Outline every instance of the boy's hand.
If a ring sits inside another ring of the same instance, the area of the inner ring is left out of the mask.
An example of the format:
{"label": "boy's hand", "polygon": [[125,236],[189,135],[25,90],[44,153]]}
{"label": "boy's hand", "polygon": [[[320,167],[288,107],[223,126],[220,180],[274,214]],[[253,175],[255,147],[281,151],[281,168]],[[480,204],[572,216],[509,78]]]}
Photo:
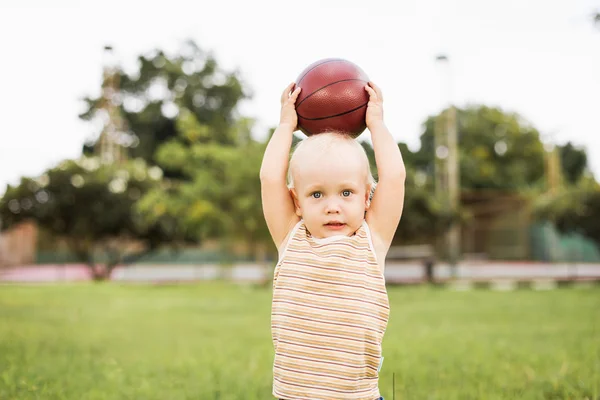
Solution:
{"label": "boy's hand", "polygon": [[370,99],[367,106],[366,115],[366,123],[369,130],[376,125],[383,123],[383,97],[380,88],[370,81],[365,87],[365,89],[369,94]]}
{"label": "boy's hand", "polygon": [[297,128],[297,114],[295,108],[295,103],[298,96],[301,90],[301,87],[295,87],[295,83],[291,83],[284,91],[281,97],[281,107],[280,120],[279,125],[287,125],[291,127],[294,132]]}

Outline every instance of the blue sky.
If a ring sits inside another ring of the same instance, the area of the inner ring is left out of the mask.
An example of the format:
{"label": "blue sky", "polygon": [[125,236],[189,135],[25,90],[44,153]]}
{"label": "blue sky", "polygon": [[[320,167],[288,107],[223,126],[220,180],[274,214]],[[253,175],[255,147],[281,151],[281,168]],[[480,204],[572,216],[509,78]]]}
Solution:
{"label": "blue sky", "polygon": [[[7,183],[16,183],[22,175],[35,176],[65,158],[77,157],[86,138],[98,133],[98,127],[78,120],[83,95],[98,95],[104,44],[113,45],[122,64],[131,69],[138,54],[159,48],[174,52],[186,38],[192,38],[205,50],[213,52],[226,69],[238,69],[255,96],[240,108],[245,115],[257,118],[255,135],[259,137],[278,121],[280,92],[309,63],[325,57],[344,57],[360,65],[384,91],[387,125],[398,140],[406,141],[413,150],[418,148],[422,121],[451,100],[459,106],[476,102],[519,113],[540,130],[545,140],[562,144],[569,140],[587,149],[592,171],[600,179],[600,30],[593,27],[590,14],[600,7],[600,1],[543,0],[479,0],[331,1],[305,0],[301,2],[266,1],[185,1],[153,2],[135,0],[94,2],[58,0],[50,2],[20,0],[17,6],[0,3],[0,43],[3,55],[0,65],[0,109],[4,118],[0,135],[0,193]],[[442,51],[450,57],[450,69],[443,69],[433,61]]]}

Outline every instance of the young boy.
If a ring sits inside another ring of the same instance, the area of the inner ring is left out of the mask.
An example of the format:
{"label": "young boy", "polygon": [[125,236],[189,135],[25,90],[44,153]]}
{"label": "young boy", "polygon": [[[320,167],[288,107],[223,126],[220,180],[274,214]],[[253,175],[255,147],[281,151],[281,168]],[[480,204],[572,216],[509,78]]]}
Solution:
{"label": "young boy", "polygon": [[385,258],[401,216],[404,197],[405,168],[399,148],[384,123],[381,90],[370,82],[365,88],[370,98],[366,113],[366,124],[371,133],[379,179],[371,199],[374,183],[365,151],[355,139],[340,133],[324,133],[311,136],[298,144],[288,164],[293,132],[298,128],[295,102],[300,90],[291,83],[282,94],[280,122],[267,146],[260,171],[263,211],[271,235],[279,251],[279,258],[274,275],[271,325],[275,354],[273,370],[273,396],[287,400],[348,399],[374,400],[381,399],[378,387],[378,372],[382,362],[381,345],[389,317],[389,305],[383,273]]}

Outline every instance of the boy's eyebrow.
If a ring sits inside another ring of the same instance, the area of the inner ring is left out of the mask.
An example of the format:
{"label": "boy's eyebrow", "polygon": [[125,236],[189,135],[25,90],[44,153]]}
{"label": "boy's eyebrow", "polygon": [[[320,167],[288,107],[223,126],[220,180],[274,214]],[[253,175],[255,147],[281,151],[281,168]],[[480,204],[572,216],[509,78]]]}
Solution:
{"label": "boy's eyebrow", "polygon": [[[337,185],[338,189],[352,188],[356,188],[360,186],[355,182],[348,181],[344,182],[341,182]],[[313,192],[317,190],[322,190],[324,185],[320,184],[309,184],[311,185],[306,186],[306,192]]]}
{"label": "boy's eyebrow", "polygon": [[306,189],[307,192],[312,192],[318,189],[320,189],[323,187],[319,184],[311,184],[307,186]]}

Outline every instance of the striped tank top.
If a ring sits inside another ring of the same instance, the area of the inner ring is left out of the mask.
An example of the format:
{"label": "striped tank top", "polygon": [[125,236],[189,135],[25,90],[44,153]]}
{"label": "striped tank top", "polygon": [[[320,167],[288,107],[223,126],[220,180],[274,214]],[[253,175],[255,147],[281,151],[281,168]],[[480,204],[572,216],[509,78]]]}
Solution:
{"label": "striped tank top", "polygon": [[313,238],[304,226],[304,221],[300,221],[293,229],[274,271],[271,329],[275,352],[273,371],[273,394],[276,398],[289,400],[346,399],[374,400],[379,398],[378,379],[378,370],[381,360],[381,345],[389,317],[389,306],[384,277],[376,259],[368,225],[364,222],[353,236],[337,236],[321,239]]}

